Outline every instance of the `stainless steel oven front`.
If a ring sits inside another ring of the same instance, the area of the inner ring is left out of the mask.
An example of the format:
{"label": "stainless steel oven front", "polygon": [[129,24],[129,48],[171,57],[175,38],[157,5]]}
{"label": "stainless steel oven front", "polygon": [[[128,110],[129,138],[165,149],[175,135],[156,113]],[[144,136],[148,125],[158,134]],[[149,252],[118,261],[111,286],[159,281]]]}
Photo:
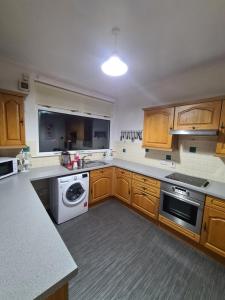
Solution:
{"label": "stainless steel oven front", "polygon": [[194,232],[200,235],[201,228],[204,205],[205,199],[205,195],[201,193],[168,183],[162,182],[161,186],[160,205],[160,214],[165,217],[169,219],[177,224]]}

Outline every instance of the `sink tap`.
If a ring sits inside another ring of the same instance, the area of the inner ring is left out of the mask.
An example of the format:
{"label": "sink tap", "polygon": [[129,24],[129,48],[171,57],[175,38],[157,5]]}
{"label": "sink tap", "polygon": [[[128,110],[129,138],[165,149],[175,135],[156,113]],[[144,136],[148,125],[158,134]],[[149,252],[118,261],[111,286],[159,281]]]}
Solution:
{"label": "sink tap", "polygon": [[88,154],[84,156],[81,158],[81,167],[84,168],[85,166],[85,158],[89,156],[92,156],[92,154]]}

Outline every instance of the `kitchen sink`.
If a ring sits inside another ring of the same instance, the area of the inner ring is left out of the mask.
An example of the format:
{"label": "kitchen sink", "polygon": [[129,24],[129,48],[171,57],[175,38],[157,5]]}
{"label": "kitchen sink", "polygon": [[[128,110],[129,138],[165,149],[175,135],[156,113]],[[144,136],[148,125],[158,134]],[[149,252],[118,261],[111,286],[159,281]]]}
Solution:
{"label": "kitchen sink", "polygon": [[101,167],[99,166],[103,166],[109,164],[103,161],[99,161],[95,160],[97,161],[85,161],[83,167],[84,168]]}

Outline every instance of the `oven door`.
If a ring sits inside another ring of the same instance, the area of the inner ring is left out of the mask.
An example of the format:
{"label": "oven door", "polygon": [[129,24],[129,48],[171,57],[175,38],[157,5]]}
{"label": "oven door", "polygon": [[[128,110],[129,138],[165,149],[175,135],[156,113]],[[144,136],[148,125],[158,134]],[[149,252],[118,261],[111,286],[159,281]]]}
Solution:
{"label": "oven door", "polygon": [[160,206],[160,214],[169,219],[177,224],[190,230],[198,234],[200,233],[203,213],[203,208],[201,204],[185,197],[179,196],[169,192],[162,190],[161,189]]}

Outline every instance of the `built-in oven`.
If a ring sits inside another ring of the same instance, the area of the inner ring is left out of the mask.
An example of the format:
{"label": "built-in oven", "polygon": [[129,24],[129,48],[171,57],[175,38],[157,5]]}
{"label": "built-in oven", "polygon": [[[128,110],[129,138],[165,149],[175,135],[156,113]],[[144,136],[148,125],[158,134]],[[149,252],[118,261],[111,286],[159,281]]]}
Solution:
{"label": "built-in oven", "polygon": [[162,182],[161,184],[160,207],[160,214],[165,217],[169,219],[177,224],[194,232],[200,235],[201,228],[204,205],[205,199],[205,195],[201,193],[168,183]]}

